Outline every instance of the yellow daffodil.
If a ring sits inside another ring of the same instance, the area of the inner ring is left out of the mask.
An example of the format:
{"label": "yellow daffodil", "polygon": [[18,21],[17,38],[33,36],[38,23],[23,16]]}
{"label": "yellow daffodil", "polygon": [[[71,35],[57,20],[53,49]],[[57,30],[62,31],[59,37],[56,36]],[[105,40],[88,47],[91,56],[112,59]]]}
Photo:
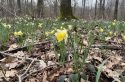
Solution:
{"label": "yellow daffodil", "polygon": [[53,30],[49,32],[45,32],[45,35],[48,36],[54,33],[56,31]]}
{"label": "yellow daffodil", "polygon": [[14,36],[18,36],[18,32],[14,32]]}
{"label": "yellow daffodil", "polygon": [[67,30],[65,29],[63,30],[57,30],[57,32],[55,34],[57,41],[59,42],[63,40],[65,40],[65,42],[66,42],[68,35]]}
{"label": "yellow daffodil", "polygon": [[14,32],[14,36],[22,36],[23,35],[22,31],[18,31],[20,32]]}
{"label": "yellow daffodil", "polygon": [[18,34],[20,36],[24,35],[23,34],[22,31],[19,31]]}
{"label": "yellow daffodil", "polygon": [[43,23],[39,23],[38,26],[38,27],[42,27]]}
{"label": "yellow daffodil", "polygon": [[100,32],[104,32],[104,29],[100,28],[99,30]]}
{"label": "yellow daffodil", "polygon": [[112,30],[111,32],[110,30],[109,35],[112,36],[113,34]]}
{"label": "yellow daffodil", "polygon": [[49,36],[49,32],[45,32],[45,35],[48,36]]}
{"label": "yellow daffodil", "polygon": [[122,34],[122,37],[124,41],[125,39],[125,35]]}

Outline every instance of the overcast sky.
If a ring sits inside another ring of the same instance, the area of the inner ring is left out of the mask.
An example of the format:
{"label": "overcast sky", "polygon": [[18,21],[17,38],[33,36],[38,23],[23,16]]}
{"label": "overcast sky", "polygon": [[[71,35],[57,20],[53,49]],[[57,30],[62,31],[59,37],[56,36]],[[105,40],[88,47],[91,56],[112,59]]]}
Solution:
{"label": "overcast sky", "polygon": [[[91,6],[92,5],[93,7],[96,1],[97,0],[86,0],[86,6]],[[78,2],[78,6],[82,6],[82,0],[76,0]],[[36,2],[37,2],[37,0],[33,0]],[[73,1],[75,0],[73,0],[71,1],[74,3]],[[53,1],[55,0],[51,0]]]}
{"label": "overcast sky", "polygon": [[[89,5],[94,5],[96,0],[86,0],[86,7],[89,3]],[[80,6],[82,6],[82,0],[78,0],[79,7]]]}

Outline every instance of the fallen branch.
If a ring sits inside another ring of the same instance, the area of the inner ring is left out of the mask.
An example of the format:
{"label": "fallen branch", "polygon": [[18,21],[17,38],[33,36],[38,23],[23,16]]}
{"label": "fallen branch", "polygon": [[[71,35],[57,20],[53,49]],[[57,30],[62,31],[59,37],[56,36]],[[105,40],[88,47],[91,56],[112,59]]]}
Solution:
{"label": "fallen branch", "polygon": [[1,70],[4,77],[2,78],[7,82],[8,82],[6,77],[5,72],[2,66],[0,66],[0,70]]}
{"label": "fallen branch", "polygon": [[8,56],[16,58],[23,60],[28,60],[33,61],[31,60],[40,61],[38,59],[28,58],[24,57],[20,57],[13,55],[10,53],[8,53],[0,52],[0,55],[3,55],[4,57],[8,57]]}
{"label": "fallen branch", "polygon": [[95,48],[104,49],[117,50],[125,50],[125,48],[121,45],[109,45],[99,44],[95,44],[91,46],[91,48]]}
{"label": "fallen branch", "polygon": [[18,77],[19,82],[22,82],[22,77],[27,74],[27,73],[31,67],[35,60],[32,60],[32,61],[24,73],[20,75],[17,75]]}
{"label": "fallen branch", "polygon": [[46,49],[43,47],[49,43],[51,42],[45,41],[47,42],[43,42],[31,45],[25,46],[23,47],[10,50],[2,51],[5,53],[16,53],[18,51],[22,51],[20,50],[25,51],[29,50],[28,49],[28,47],[32,47],[32,46],[37,48],[44,49],[40,51],[44,51],[49,49]]}
{"label": "fallen branch", "polygon": [[125,42],[118,42],[110,40],[106,40],[108,41],[99,39],[95,38],[97,39],[94,40],[106,43],[112,43],[120,45],[125,45]]}

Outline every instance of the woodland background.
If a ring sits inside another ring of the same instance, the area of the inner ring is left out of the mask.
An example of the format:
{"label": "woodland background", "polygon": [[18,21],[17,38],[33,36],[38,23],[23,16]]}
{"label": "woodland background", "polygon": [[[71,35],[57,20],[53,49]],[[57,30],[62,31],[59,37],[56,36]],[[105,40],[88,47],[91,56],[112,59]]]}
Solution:
{"label": "woodland background", "polygon": [[[6,18],[18,16],[23,16],[27,15],[32,17],[43,18],[49,17],[54,18],[58,16],[59,16],[60,12],[59,8],[60,4],[60,0],[0,0],[0,18]],[[72,1],[72,5],[73,13],[76,17],[88,20],[95,19],[103,19],[110,20],[114,19],[121,20],[125,20],[125,0],[70,0]]]}

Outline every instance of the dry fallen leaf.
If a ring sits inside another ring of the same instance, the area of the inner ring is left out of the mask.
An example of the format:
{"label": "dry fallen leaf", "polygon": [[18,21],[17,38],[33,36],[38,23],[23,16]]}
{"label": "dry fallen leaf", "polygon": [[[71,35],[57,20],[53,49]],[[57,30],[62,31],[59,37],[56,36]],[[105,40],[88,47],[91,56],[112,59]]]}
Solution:
{"label": "dry fallen leaf", "polygon": [[18,52],[13,54],[14,56],[19,57],[24,57],[25,55],[26,54],[22,51],[18,51]]}
{"label": "dry fallen leaf", "polygon": [[18,48],[19,46],[15,43],[11,45],[10,45],[8,50],[12,50]]}
{"label": "dry fallen leaf", "polygon": [[15,70],[9,70],[11,71],[6,71],[6,72],[5,76],[8,77],[12,77],[16,75],[17,73],[17,71]]}
{"label": "dry fallen leaf", "polygon": [[12,63],[7,63],[5,66],[9,68],[10,69],[11,69],[15,68],[18,64],[18,62],[14,62]]}
{"label": "dry fallen leaf", "polygon": [[18,60],[14,61],[10,63],[5,64],[5,66],[9,68],[10,69],[16,68],[17,67],[23,64],[25,62],[22,60]]}
{"label": "dry fallen leaf", "polygon": [[48,82],[47,79],[47,71],[44,71],[43,75],[43,79],[42,82]]}
{"label": "dry fallen leaf", "polygon": [[51,61],[48,61],[47,65],[49,66],[54,65],[55,65],[55,63]]}
{"label": "dry fallen leaf", "polygon": [[81,81],[79,82],[89,82],[91,81],[87,81],[81,78]]}
{"label": "dry fallen leaf", "polygon": [[40,60],[40,68],[43,69],[47,66],[45,62],[42,60]]}
{"label": "dry fallen leaf", "polygon": [[54,51],[51,51],[47,53],[47,55],[49,59],[54,59],[52,58],[56,57],[56,55]]}
{"label": "dry fallen leaf", "polygon": [[83,40],[83,44],[86,46],[88,46],[88,44],[87,40]]}
{"label": "dry fallen leaf", "polygon": [[28,82],[36,82],[37,79],[35,78],[30,78]]}

